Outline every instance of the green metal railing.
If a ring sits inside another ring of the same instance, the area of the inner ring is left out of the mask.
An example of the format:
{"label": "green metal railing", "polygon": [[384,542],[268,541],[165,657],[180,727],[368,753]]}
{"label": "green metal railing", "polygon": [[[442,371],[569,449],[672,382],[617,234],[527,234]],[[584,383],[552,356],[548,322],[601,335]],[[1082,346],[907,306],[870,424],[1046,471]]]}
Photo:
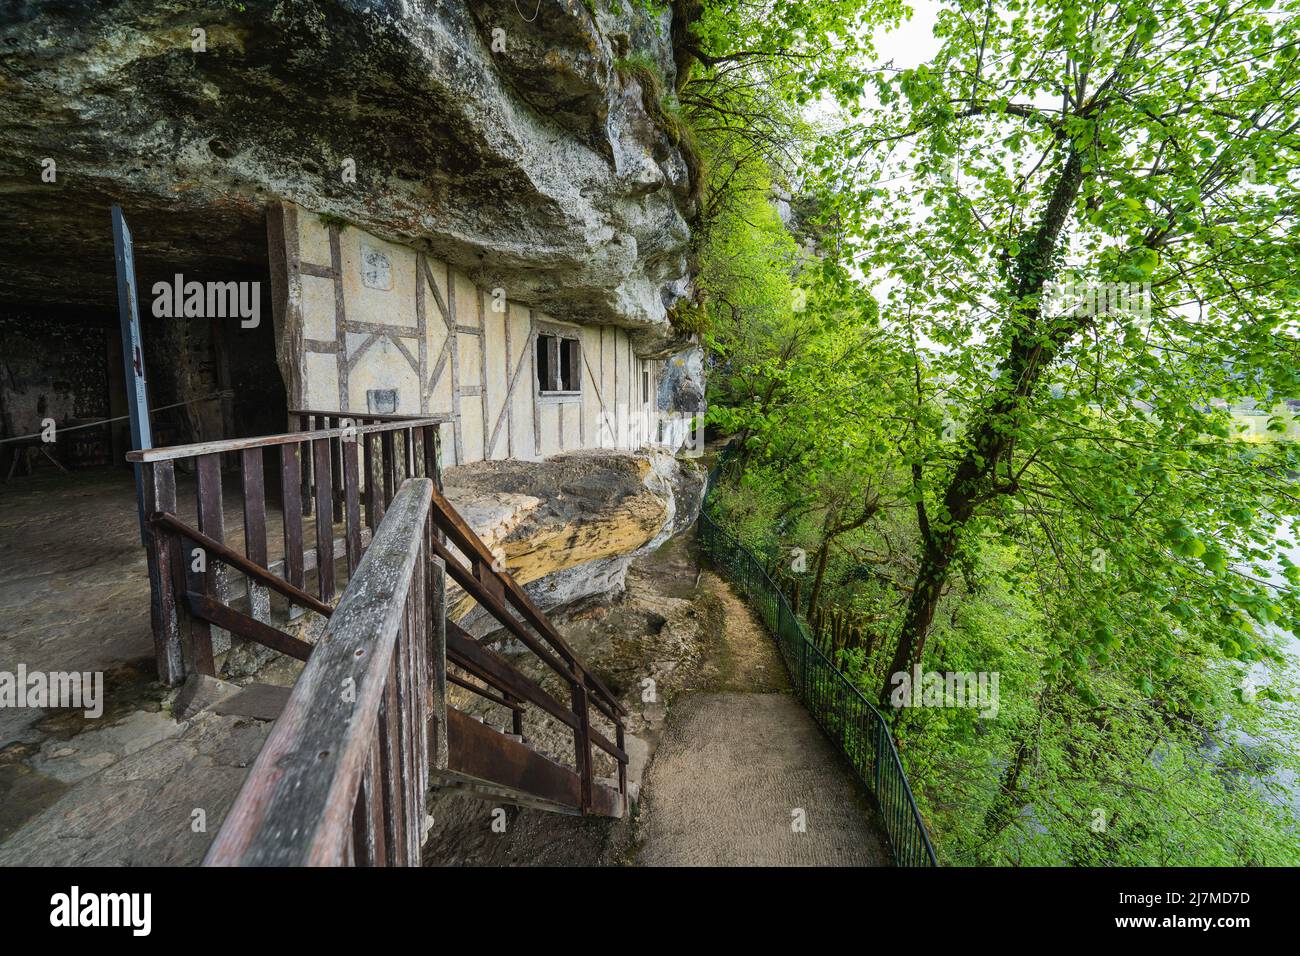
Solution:
{"label": "green metal railing", "polygon": [[[812,641],[806,627],[756,556],[708,515],[710,497],[707,493],[698,524],[700,543],[713,562],[739,586],[775,636],[797,694],[827,736],[848,759],[860,781],[876,799],[896,866],[938,866],[937,858],[908,783],[888,723],[880,712]],[[711,493],[717,470],[708,477]]]}

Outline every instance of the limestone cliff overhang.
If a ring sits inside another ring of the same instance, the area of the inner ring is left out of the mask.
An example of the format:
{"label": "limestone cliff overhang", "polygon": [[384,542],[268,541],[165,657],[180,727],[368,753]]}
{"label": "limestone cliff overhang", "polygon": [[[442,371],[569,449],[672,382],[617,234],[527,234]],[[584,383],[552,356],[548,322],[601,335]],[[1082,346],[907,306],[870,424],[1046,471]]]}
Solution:
{"label": "limestone cliff overhang", "polygon": [[[0,7],[0,184],[8,219],[0,243],[0,301],[112,306],[115,300],[109,206],[121,203],[135,232],[142,281],[180,271],[236,280],[265,259],[264,209],[272,201],[287,200],[445,259],[484,287],[507,287],[511,296],[568,321],[619,325],[636,331],[642,355],[671,347],[665,307],[687,290],[689,182],[682,156],[644,111],[637,82],[616,67],[629,49],[653,57],[671,78],[668,11],[651,21],[636,3],[595,17],[580,0],[542,0],[530,22],[511,0],[278,0],[245,4],[139,0],[92,3],[33,0]],[[57,165],[55,182],[42,181],[45,159]]]}

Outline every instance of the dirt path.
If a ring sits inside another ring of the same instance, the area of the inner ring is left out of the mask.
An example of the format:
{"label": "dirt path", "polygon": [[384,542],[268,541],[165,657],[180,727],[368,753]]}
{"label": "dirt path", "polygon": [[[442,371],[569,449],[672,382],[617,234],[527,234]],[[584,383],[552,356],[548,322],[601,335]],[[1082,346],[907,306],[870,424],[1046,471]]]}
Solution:
{"label": "dirt path", "polygon": [[704,690],[684,695],[673,707],[647,777],[641,811],[638,862],[644,865],[844,865],[863,866],[888,865],[888,854],[872,824],[872,811],[847,767],[799,702],[791,695],[774,641],[729,584],[705,570],[700,581],[709,609],[710,661],[717,673]]}
{"label": "dirt path", "polygon": [[[639,779],[638,766],[650,759],[632,815],[619,821],[564,816],[436,791],[431,810],[435,822],[425,852],[426,865],[886,865],[889,858],[873,828],[874,813],[848,768],[790,692],[788,677],[772,636],[728,583],[700,564],[692,536],[683,535],[632,565],[626,594],[608,606],[595,605],[554,619],[568,641],[621,697],[630,710],[628,741],[634,764],[628,778]],[[658,683],[657,697],[648,704],[641,695],[646,676]],[[493,813],[505,810],[504,826],[493,828]]]}

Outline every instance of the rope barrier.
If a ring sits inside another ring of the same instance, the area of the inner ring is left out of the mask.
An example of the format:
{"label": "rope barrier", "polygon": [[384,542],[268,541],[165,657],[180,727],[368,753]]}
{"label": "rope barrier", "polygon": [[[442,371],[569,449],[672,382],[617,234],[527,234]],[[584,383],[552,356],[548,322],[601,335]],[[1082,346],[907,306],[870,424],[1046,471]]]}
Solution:
{"label": "rope barrier", "polygon": [[[117,422],[129,420],[130,416],[124,415],[98,421],[72,426],[56,427],[56,433],[63,433],[88,428],[99,427]],[[223,397],[221,392],[212,395],[192,400],[154,408],[149,410],[150,416],[160,412],[176,408],[208,401],[216,401]],[[43,437],[44,430],[31,434],[0,439],[0,445]]]}

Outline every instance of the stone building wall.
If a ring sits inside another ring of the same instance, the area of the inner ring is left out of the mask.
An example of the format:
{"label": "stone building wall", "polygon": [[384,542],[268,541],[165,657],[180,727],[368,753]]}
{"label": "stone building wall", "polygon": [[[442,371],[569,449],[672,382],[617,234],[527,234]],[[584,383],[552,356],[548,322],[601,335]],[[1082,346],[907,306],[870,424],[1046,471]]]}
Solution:
{"label": "stone building wall", "polygon": [[59,427],[82,420],[109,418],[109,390],[107,366],[111,336],[106,324],[88,316],[52,321],[37,310],[0,308],[0,437],[13,437],[40,432],[44,419],[53,419]]}

